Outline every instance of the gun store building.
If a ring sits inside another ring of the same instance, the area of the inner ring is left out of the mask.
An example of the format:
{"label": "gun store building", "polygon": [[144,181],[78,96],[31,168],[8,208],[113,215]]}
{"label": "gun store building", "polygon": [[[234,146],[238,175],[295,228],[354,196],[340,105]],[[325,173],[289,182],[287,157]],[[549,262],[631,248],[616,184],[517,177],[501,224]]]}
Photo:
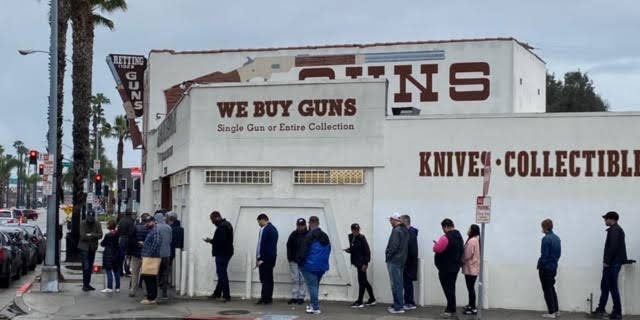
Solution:
{"label": "gun store building", "polygon": [[[134,144],[143,149],[141,213],[164,208],[177,212],[185,229],[185,259],[177,272],[183,295],[208,296],[215,286],[215,271],[209,245],[201,240],[214,234],[208,213],[217,209],[235,228],[235,254],[229,266],[232,296],[257,298],[260,288],[257,270],[252,270],[258,236],[257,214],[266,212],[279,231],[278,260],[274,273],[276,297],[289,298],[290,282],[285,243],[298,218],[317,214],[332,243],[331,269],[321,282],[321,300],[355,301],[358,280],[345,252],[351,223],[359,223],[373,250],[369,275],[380,302],[392,301],[383,253],[391,230],[387,217],[394,212],[410,214],[414,226],[419,229],[420,279],[416,286],[416,299],[422,305],[443,305],[445,301],[433,262],[432,241],[441,236],[440,220],[450,217],[463,234],[476,219],[476,197],[483,194],[483,162],[490,158],[491,215],[485,235],[485,307],[545,310],[536,268],[540,247],[540,221],[552,218],[563,245],[557,285],[561,311],[588,310],[590,293],[599,294],[605,230],[601,216],[605,211],[617,210],[627,231],[627,248],[631,260],[640,251],[640,237],[632,228],[640,223],[640,113],[546,114],[545,62],[526,44],[511,38],[199,51],[152,50],[147,57],[112,55],[107,58],[117,80],[136,138]],[[621,274],[621,287],[625,314],[640,314],[640,269],[628,264]],[[458,280],[458,301],[466,303],[465,280]]]}

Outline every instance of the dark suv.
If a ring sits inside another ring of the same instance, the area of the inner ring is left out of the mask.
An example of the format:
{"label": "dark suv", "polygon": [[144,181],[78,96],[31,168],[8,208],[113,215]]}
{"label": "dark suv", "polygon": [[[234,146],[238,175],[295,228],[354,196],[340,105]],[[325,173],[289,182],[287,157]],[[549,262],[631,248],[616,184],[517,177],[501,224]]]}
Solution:
{"label": "dark suv", "polygon": [[11,239],[11,237],[5,233],[0,231],[0,287],[7,288],[11,285],[11,280],[16,280],[20,278],[21,274],[20,274],[22,267],[22,253],[19,245]]}

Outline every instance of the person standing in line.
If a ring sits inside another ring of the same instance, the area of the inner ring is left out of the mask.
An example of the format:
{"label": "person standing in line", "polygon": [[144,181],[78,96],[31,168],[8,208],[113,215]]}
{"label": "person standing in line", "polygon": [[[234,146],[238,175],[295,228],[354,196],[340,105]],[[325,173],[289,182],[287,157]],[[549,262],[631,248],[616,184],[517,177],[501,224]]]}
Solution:
{"label": "person standing in line", "polygon": [[[177,216],[176,212],[170,212],[167,216],[166,222],[170,226],[172,231],[171,244],[171,249],[170,266],[174,267],[173,266],[174,260],[175,260],[176,250],[178,248],[182,250],[184,247],[184,229],[181,225],[181,223]],[[175,279],[171,279],[172,287],[176,283]]]}
{"label": "person standing in line", "polygon": [[[120,290],[120,271],[121,267],[120,260],[120,248],[118,231],[116,231],[116,224],[114,220],[109,220],[107,223],[107,228],[109,231],[104,237],[100,244],[104,248],[102,265],[107,276],[107,287],[100,291],[104,293],[119,292]],[[115,281],[115,290],[114,287],[114,279]]]}
{"label": "person standing in line", "polygon": [[95,290],[95,288],[90,285],[93,265],[95,260],[95,256],[98,246],[98,242],[103,236],[101,224],[95,220],[94,214],[89,213],[80,226],[80,237],[78,245],[82,259],[83,281],[83,285],[82,290],[86,292]]}
{"label": "person standing in line", "polygon": [[608,226],[603,258],[603,269],[601,283],[601,294],[598,307],[593,313],[594,316],[602,317],[606,315],[605,308],[607,304],[610,293],[613,301],[613,309],[608,319],[622,319],[622,309],[618,283],[618,277],[622,265],[628,262],[626,248],[625,237],[625,233],[618,223],[619,217],[618,212],[610,211],[603,216],[604,221],[606,226]]}
{"label": "person standing in line", "polygon": [[135,223],[131,212],[126,212],[124,216],[121,218],[117,224],[117,228],[119,237],[120,261],[122,261],[122,266],[119,268],[122,275],[131,276],[130,263],[130,256],[128,253],[128,248],[130,247],[131,243],[135,237]]}
{"label": "person standing in line", "polygon": [[161,212],[157,212],[154,217],[156,223],[156,227],[160,235],[162,241],[160,249],[160,253],[161,261],[159,273],[158,275],[159,285],[161,289],[162,299],[168,299],[168,287],[169,275],[171,272],[171,262],[170,264],[171,256],[172,228],[165,223],[165,214]]}
{"label": "person standing in line", "polygon": [[465,276],[465,280],[468,292],[469,300],[468,305],[463,308],[463,314],[468,315],[476,315],[477,313],[476,297],[475,284],[480,272],[480,247],[479,243],[480,231],[480,227],[476,224],[472,224],[467,232],[468,238],[464,246],[463,263],[463,273]]}
{"label": "person standing in line", "polygon": [[233,226],[225,219],[221,215],[218,211],[213,211],[210,215],[211,223],[216,226],[213,238],[205,238],[204,241],[211,244],[212,250],[212,256],[215,260],[217,279],[217,284],[210,298],[214,299],[218,299],[222,298],[224,302],[229,302],[231,298],[230,293],[229,279],[228,277],[227,270],[230,260],[234,253],[233,238]]}
{"label": "person standing in line", "polygon": [[[361,234],[359,224],[353,223],[351,226],[351,232],[348,236],[350,247],[344,250],[344,251],[350,254],[350,263],[356,268],[359,288],[357,300],[350,306],[353,308],[364,308],[365,306],[374,306],[376,302],[372,287],[367,278],[367,271],[371,256],[370,248],[368,244],[367,240],[363,234]],[[369,298],[365,305],[363,301],[365,290],[368,292]]]}
{"label": "person standing in line", "polygon": [[329,260],[331,249],[330,240],[327,234],[320,229],[318,216],[311,216],[309,219],[309,231],[304,240],[303,245],[303,249],[299,254],[298,259],[302,265],[302,272],[309,290],[310,300],[310,304],[306,309],[306,313],[316,315],[321,314],[319,303],[319,287],[322,277],[329,269]]}
{"label": "person standing in line", "polygon": [[[144,258],[160,258],[161,256],[162,237],[157,227],[155,218],[150,216],[147,220],[146,227],[149,231],[146,237],[142,248],[141,255]],[[141,276],[145,283],[147,294],[145,299],[140,302],[141,304],[146,305],[157,304],[158,276],[156,275],[145,274]]]}
{"label": "person standing in line", "polygon": [[442,316],[448,318],[455,318],[456,310],[456,298],[455,287],[458,274],[460,270],[464,249],[464,241],[459,231],[455,229],[453,221],[447,218],[441,222],[441,226],[444,233],[437,242],[434,241],[433,251],[435,252],[435,264],[438,270],[439,279],[447,301],[447,306]]}
{"label": "person standing in line", "polygon": [[403,275],[408,253],[409,237],[409,233],[401,218],[400,214],[394,213],[389,219],[390,223],[393,228],[385,251],[385,260],[390,279],[391,287],[393,298],[393,305],[386,310],[391,314],[404,313],[403,288]]}
{"label": "person standing in line", "polygon": [[413,282],[417,280],[418,268],[418,259],[419,251],[417,238],[418,236],[418,230],[411,225],[411,219],[409,215],[402,215],[401,217],[403,222],[407,228],[409,233],[409,238],[407,260],[405,264],[405,268],[403,274],[404,305],[404,310],[412,310],[417,308],[414,296],[414,289]]}
{"label": "person standing in line", "polygon": [[289,304],[296,304],[300,305],[304,303],[306,285],[304,282],[304,278],[302,274],[300,266],[297,260],[298,251],[302,249],[303,242],[308,232],[305,219],[300,217],[296,222],[296,230],[292,231],[289,237],[286,245],[287,247],[287,258],[292,279],[292,296],[288,303]]}
{"label": "person standing in line", "polygon": [[262,213],[256,218],[260,227],[259,238],[257,247],[256,266],[258,267],[260,280],[262,284],[261,297],[256,303],[257,305],[264,304],[272,304],[272,299],[274,286],[273,271],[276,262],[277,254],[278,230],[271,224],[267,215]]}
{"label": "person standing in line", "polygon": [[561,253],[561,240],[553,231],[553,222],[549,219],[545,219],[541,224],[542,231],[545,235],[541,241],[541,254],[537,266],[546,304],[549,312],[541,317],[554,319],[557,317],[558,309],[558,300],[555,288],[555,278],[557,273],[558,263]]}
{"label": "person standing in line", "polygon": [[150,216],[150,213],[143,213],[135,226],[135,238],[129,249],[129,254],[131,258],[130,266],[132,274],[129,289],[129,297],[135,297],[138,289],[141,285],[141,279],[140,274],[142,263],[141,253],[145,239],[149,231],[146,225]]}

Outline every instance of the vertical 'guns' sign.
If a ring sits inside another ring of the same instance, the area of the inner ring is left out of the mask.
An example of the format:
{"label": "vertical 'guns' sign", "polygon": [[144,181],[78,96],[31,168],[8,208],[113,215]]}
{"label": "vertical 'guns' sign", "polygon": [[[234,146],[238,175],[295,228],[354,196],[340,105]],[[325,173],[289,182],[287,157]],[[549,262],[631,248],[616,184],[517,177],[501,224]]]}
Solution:
{"label": "vertical 'guns' sign", "polygon": [[144,74],[147,61],[145,57],[140,55],[132,55],[110,54],[107,57],[107,63],[116,81],[118,91],[123,101],[125,110],[127,114],[127,119],[134,119],[143,115]]}

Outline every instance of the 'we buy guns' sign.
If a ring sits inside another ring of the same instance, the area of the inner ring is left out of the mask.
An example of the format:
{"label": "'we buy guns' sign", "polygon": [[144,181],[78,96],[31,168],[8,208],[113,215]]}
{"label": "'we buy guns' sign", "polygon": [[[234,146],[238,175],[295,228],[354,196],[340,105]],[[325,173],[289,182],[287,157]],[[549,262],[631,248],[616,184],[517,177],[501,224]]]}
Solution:
{"label": "'we buy guns' sign", "polygon": [[107,58],[107,63],[116,81],[118,91],[123,101],[125,110],[127,114],[127,119],[134,119],[143,115],[144,74],[146,67],[147,61],[145,57],[140,55],[130,55],[110,54]]}

